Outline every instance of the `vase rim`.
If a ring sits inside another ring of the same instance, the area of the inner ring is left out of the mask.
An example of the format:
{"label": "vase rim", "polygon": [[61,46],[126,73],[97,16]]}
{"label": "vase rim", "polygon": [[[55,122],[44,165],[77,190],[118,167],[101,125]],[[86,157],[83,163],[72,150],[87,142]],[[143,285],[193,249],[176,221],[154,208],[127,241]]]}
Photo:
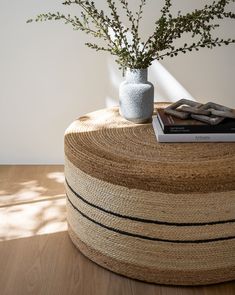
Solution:
{"label": "vase rim", "polygon": [[127,70],[132,71],[139,71],[141,70],[145,71],[143,70],[148,70],[148,66],[147,68],[127,68]]}
{"label": "vase rim", "polygon": [[148,73],[148,69],[147,68],[143,69],[132,69],[128,68],[126,72],[126,81],[133,83],[143,83],[147,82]]}

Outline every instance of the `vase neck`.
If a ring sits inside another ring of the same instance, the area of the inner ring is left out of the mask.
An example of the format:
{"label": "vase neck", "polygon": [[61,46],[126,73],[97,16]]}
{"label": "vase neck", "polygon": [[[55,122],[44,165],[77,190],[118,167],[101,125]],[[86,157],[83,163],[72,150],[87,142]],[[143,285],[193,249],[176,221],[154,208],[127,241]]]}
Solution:
{"label": "vase neck", "polygon": [[148,70],[147,68],[145,69],[127,69],[126,74],[126,81],[130,83],[146,83],[148,78]]}

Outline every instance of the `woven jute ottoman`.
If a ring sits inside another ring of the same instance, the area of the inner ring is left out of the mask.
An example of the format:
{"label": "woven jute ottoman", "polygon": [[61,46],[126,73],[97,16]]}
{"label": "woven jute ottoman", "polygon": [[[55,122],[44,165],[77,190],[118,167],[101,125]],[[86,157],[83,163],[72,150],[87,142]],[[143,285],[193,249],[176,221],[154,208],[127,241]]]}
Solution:
{"label": "woven jute ottoman", "polygon": [[65,168],[67,199],[67,215],[69,235],[76,246],[83,254],[98,264],[116,273],[136,279],[154,283],[180,285],[196,285],[216,283],[235,279],[235,143],[204,143],[158,144],[151,124],[136,125],[121,118],[117,108],[110,108],[90,113],[73,122],[65,132]]}

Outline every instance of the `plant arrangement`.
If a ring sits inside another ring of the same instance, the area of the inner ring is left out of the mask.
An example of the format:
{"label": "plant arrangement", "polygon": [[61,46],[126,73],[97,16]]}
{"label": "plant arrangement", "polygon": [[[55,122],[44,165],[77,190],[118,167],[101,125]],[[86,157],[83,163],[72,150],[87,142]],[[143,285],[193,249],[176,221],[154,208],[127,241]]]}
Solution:
{"label": "plant arrangement", "polygon": [[[102,10],[98,10],[94,2],[87,0],[69,0],[62,3],[64,5],[77,5],[81,8],[80,16],[65,15],[60,13],[51,13],[41,14],[36,17],[35,21],[61,20],[72,26],[74,30],[80,30],[95,37],[104,41],[107,44],[103,46],[93,43],[84,43],[89,47],[98,51],[106,51],[116,57],[116,61],[120,68],[124,70],[128,68],[135,69],[139,69],[148,68],[155,59],[161,60],[167,57],[173,57],[178,55],[178,53],[185,53],[205,47],[212,49],[217,46],[228,45],[235,42],[235,39],[222,39],[212,35],[213,31],[221,25],[215,21],[228,18],[235,19],[235,13],[226,10],[228,5],[235,0],[218,0],[209,5],[205,5],[202,9],[197,9],[184,15],[179,11],[176,17],[171,14],[172,0],[166,0],[162,9],[160,18],[155,21],[155,28],[152,34],[145,41],[141,40],[139,32],[140,22],[143,16],[143,9],[146,4],[147,0],[140,0],[137,12],[133,13],[129,8],[127,0],[117,0],[126,14],[130,26],[125,26],[120,18],[117,5],[114,0],[106,0],[109,10],[107,14]],[[191,44],[184,44],[178,47],[174,45],[176,40],[181,38],[185,33],[189,33],[193,39]],[[127,37],[131,34],[131,40]],[[28,22],[33,22],[31,18]]]}

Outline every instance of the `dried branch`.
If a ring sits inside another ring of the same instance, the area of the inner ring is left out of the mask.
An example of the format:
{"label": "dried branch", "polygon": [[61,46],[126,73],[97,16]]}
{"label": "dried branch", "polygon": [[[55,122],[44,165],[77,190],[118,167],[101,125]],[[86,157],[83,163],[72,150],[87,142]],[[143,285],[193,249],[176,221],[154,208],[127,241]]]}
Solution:
{"label": "dried branch", "polygon": [[[201,9],[197,9],[184,15],[179,11],[176,17],[171,14],[172,0],[166,0],[161,12],[161,17],[155,23],[155,29],[146,42],[141,42],[139,32],[140,22],[143,16],[143,9],[146,4],[146,0],[140,0],[137,12],[133,13],[130,9],[127,0],[118,0],[126,14],[130,26],[126,28],[120,19],[115,0],[106,0],[111,15],[109,16],[102,10],[98,10],[94,2],[89,0],[68,0],[62,3],[65,5],[76,5],[81,8],[80,17],[68,15],[64,15],[58,12],[54,13],[40,14],[33,20],[37,22],[53,20],[62,20],[66,24],[70,24],[74,30],[80,30],[95,37],[103,40],[108,45],[105,47],[90,43],[86,43],[87,46],[97,51],[106,51],[115,56],[120,69],[133,68],[147,68],[156,59],[162,59],[166,57],[172,57],[176,56],[180,53],[186,53],[194,50],[198,50],[205,47],[211,49],[215,47],[235,43],[235,39],[230,38],[226,40],[213,37],[213,32],[221,25],[214,20],[231,19],[235,19],[235,13],[231,11],[225,11],[228,5],[235,1],[235,0],[219,0],[215,1],[210,5],[206,5]],[[185,44],[181,47],[175,48],[175,41],[182,38],[185,33],[191,35],[192,40],[197,39],[191,45]],[[132,41],[128,40],[127,33],[132,35]],[[27,22],[32,22],[32,19]]]}

